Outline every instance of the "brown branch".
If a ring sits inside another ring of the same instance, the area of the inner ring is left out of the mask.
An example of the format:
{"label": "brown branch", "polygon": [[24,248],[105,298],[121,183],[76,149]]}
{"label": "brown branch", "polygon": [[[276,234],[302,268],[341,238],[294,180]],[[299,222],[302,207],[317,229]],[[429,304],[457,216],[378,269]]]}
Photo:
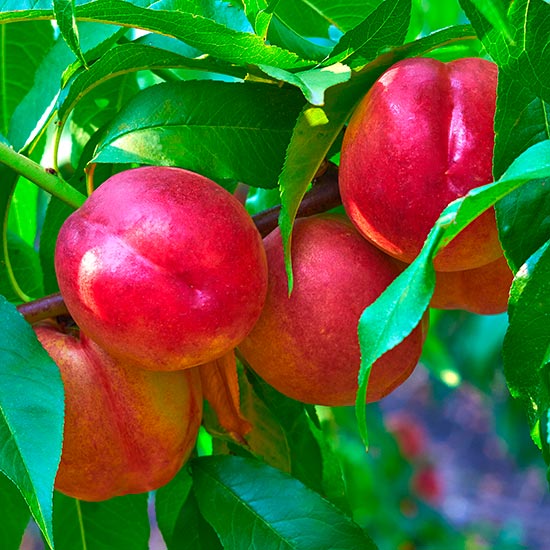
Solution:
{"label": "brown branch", "polygon": [[[338,185],[338,168],[330,162],[314,181],[311,190],[304,196],[297,213],[297,217],[305,217],[327,211],[341,204],[341,200]],[[33,324],[43,320],[69,314],[61,294],[57,293],[17,306],[18,310],[29,323]],[[253,218],[255,224],[263,238],[277,227],[281,207],[277,206],[256,214]]]}

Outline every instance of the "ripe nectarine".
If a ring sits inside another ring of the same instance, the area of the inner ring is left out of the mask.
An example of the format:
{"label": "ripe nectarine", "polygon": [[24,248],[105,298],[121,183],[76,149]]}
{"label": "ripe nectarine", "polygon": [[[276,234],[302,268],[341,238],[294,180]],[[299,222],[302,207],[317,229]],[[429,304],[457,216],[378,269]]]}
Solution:
{"label": "ripe nectarine", "polygon": [[53,324],[41,324],[34,327],[38,339],[60,369],[65,391],[65,414],[64,437],[61,461],[55,482],[56,489],[68,495],[82,500],[99,501],[127,494],[140,493],[156,489],[172,479],[193,449],[202,417],[202,395],[198,369],[175,372],[151,372],[112,358],[82,333],[77,336],[63,332]]}
{"label": "ripe nectarine", "polygon": [[[497,66],[492,62],[476,58],[465,58],[446,63],[425,57],[398,61],[376,81],[353,114],[345,134],[341,154],[339,181],[343,204],[350,218],[362,234],[386,252],[407,263],[411,263],[418,254],[429,231],[447,204],[464,195],[473,188],[492,182],[493,124],[496,98]],[[435,267],[439,272],[472,269],[496,260],[502,253],[498,238],[494,212],[493,208],[480,216],[435,257]]]}
{"label": "ripe nectarine", "polygon": [[[360,316],[365,307],[371,304],[400,272],[394,260],[364,239],[345,218],[331,215],[321,215],[297,219],[294,228],[292,246],[294,281],[293,291],[289,298],[280,231],[276,229],[264,239],[269,269],[268,293],[265,306],[259,320],[247,338],[238,347],[246,362],[267,382],[280,392],[292,398],[308,403],[332,406],[351,405],[355,402],[360,356],[357,328]],[[382,398],[403,382],[411,373],[418,361],[423,346],[423,328],[419,325],[402,343],[382,356],[373,366],[369,380],[367,400],[374,401]]]}
{"label": "ripe nectarine", "polygon": [[247,335],[259,316],[265,298],[267,283],[266,262],[260,234],[244,208],[229,192],[205,177],[179,168],[159,167],[143,167],[115,174],[95,190],[85,203],[65,221],[59,233],[55,255],[55,266],[61,292],[70,313],[82,330],[112,356],[154,370],[173,370],[195,366],[218,358],[233,348]]}

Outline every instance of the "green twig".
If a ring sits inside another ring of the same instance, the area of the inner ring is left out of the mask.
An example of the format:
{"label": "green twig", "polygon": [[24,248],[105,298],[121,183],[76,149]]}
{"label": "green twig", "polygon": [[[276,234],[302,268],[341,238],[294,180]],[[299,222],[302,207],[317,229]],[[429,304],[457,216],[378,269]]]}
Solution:
{"label": "green twig", "polygon": [[75,208],[79,208],[87,198],[84,195],[71,186],[64,180],[61,177],[51,174],[38,164],[25,156],[18,153],[6,144],[0,142],[0,162],[6,165],[15,171],[62,201]]}

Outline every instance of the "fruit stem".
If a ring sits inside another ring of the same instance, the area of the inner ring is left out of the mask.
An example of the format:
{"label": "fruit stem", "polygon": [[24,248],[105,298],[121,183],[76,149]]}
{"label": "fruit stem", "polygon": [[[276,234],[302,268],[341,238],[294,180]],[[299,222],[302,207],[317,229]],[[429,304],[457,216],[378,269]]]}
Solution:
{"label": "fruit stem", "polygon": [[[311,189],[304,197],[298,210],[297,217],[305,217],[327,211],[341,204],[338,183],[338,167],[330,162],[327,167],[314,181]],[[33,324],[42,320],[68,313],[62,297],[57,293],[17,306],[19,311],[29,323]],[[276,206],[252,216],[259,233],[264,237],[277,227],[280,210],[281,206]]]}
{"label": "fruit stem", "polygon": [[41,166],[24,155],[18,153],[12,148],[4,143],[0,142],[0,162],[11,168],[16,172],[23,176],[54,196],[71,206],[78,209],[87,198],[71,186],[60,177],[52,174],[47,171]]}

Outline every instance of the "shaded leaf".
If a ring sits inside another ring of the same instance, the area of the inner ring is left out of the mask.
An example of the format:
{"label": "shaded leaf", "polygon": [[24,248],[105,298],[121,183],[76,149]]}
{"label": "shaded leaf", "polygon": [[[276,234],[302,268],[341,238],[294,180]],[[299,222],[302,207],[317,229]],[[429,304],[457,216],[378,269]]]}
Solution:
{"label": "shaded leaf", "polygon": [[[550,323],[548,319],[550,308],[550,246],[547,242],[520,268],[512,285],[510,298],[511,304],[509,327],[504,340],[503,348],[504,370],[508,387],[512,395],[522,401],[528,411],[531,427],[535,428],[538,422],[543,420],[540,414],[546,412],[550,406],[550,381],[548,367],[550,359]],[[541,447],[542,443],[538,436],[537,431],[533,430],[535,442]]]}
{"label": "shaded leaf", "polygon": [[550,4],[544,1],[516,0],[510,3],[507,13],[507,19],[509,23],[509,33],[503,32],[501,27],[495,28],[473,4],[470,0],[461,0],[462,6],[477,32],[489,54],[498,65],[500,69],[545,101],[550,102],[550,53],[548,31],[548,22],[550,18]]}
{"label": "shaded leaf", "polygon": [[[62,38],[58,38],[46,54],[37,69],[32,87],[17,106],[13,114],[9,136],[16,150],[21,150],[40,134],[56,107],[56,98],[60,91],[61,82],[64,71],[76,59],[73,53]],[[120,33],[120,28],[110,25],[83,22],[79,24],[82,36],[81,43],[82,51],[91,56],[100,55]]]}
{"label": "shaded leaf", "polygon": [[123,548],[130,548],[134,550],[148,550],[150,529],[148,514],[148,494],[132,495],[123,496],[100,502],[89,502],[77,500],[56,492],[54,499],[54,537],[56,550],[119,550]]}
{"label": "shaded leaf", "polygon": [[[550,138],[550,105],[537,98],[533,93],[511,78],[505,73],[500,73],[499,79],[495,120],[495,129],[494,172],[496,177],[500,176],[506,169],[510,161],[534,144]],[[534,180],[499,201],[495,207],[499,231],[499,236],[509,263],[515,272],[550,236],[550,195],[549,190],[550,180]]]}
{"label": "shaded leaf", "polygon": [[21,101],[33,84],[36,70],[46,53],[53,43],[53,29],[49,21],[32,21],[23,23],[16,23],[3,26],[0,35],[0,132],[12,142],[10,134],[10,119],[16,107]]}
{"label": "shaded leaf", "polygon": [[0,508],[3,512],[2,527],[0,530],[0,547],[3,550],[19,550],[23,535],[30,518],[30,513],[27,505],[15,485],[7,478],[0,473]]}
{"label": "shaded leaf", "polygon": [[171,482],[157,491],[155,497],[157,521],[168,550],[221,550],[222,546],[213,528],[206,522],[199,509],[192,488],[193,481],[187,469],[183,467]]}

